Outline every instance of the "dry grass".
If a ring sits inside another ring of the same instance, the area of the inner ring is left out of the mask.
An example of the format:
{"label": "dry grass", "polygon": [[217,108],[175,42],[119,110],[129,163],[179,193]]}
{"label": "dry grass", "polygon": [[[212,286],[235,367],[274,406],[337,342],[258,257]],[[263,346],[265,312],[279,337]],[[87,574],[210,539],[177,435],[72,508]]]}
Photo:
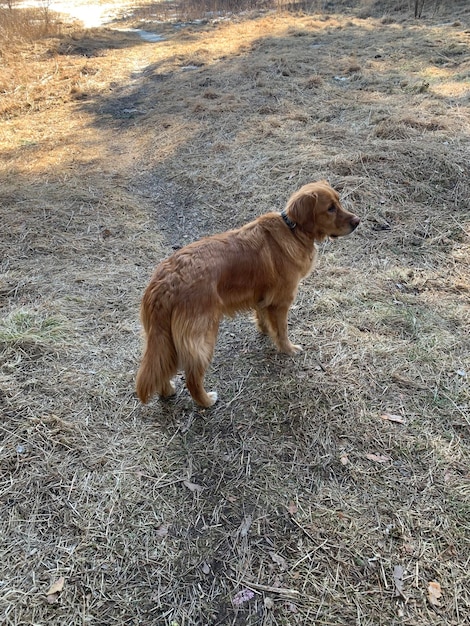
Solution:
{"label": "dry grass", "polygon": [[[261,14],[186,26],[153,25],[166,35],[162,43],[146,44],[132,34],[109,30],[63,32],[26,47],[2,66],[1,194],[0,453],[0,607],[3,624],[209,626],[242,625],[461,625],[469,621],[470,392],[469,121],[470,26],[464,1],[417,22],[385,3],[364,3],[347,13]],[[139,406],[133,392],[134,378],[140,354],[139,299],[155,263],[174,248],[204,234],[234,227],[265,211],[281,209],[289,194],[304,182],[327,177],[364,221],[353,236],[321,246],[318,270],[303,284],[290,319],[292,340],[304,344],[304,353],[292,359],[277,355],[245,316],[223,323],[209,380],[221,399],[213,410],[198,411],[179,380],[176,400]],[[431,582],[439,583],[443,595],[434,601],[427,593]],[[63,591],[46,595],[52,583],[64,577]],[[403,423],[382,419],[384,414],[398,416]]]}

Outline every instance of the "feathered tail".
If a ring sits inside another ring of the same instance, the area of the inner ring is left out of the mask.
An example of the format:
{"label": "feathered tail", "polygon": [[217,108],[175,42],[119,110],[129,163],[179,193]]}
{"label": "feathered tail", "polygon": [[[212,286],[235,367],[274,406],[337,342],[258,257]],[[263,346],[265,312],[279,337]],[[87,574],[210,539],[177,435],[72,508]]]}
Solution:
{"label": "feathered tail", "polygon": [[166,397],[174,394],[175,390],[170,379],[177,374],[177,355],[171,332],[171,310],[166,306],[156,301],[156,295],[150,285],[143,297],[141,309],[141,318],[146,336],[146,345],[141,364],[137,374],[136,383],[136,391],[139,398],[143,403],[147,403],[156,392],[161,396]]}

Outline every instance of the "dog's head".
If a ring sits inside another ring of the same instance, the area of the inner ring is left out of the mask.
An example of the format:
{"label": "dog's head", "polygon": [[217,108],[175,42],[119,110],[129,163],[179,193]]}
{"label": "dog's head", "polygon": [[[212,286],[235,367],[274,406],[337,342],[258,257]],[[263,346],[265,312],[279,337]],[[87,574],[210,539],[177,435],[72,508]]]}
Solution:
{"label": "dog's head", "polygon": [[338,193],[325,181],[306,184],[291,196],[287,204],[285,212],[291,221],[295,222],[297,228],[315,241],[322,241],[328,237],[337,237],[347,235],[354,231],[360,222],[360,218],[344,209],[340,202]]}

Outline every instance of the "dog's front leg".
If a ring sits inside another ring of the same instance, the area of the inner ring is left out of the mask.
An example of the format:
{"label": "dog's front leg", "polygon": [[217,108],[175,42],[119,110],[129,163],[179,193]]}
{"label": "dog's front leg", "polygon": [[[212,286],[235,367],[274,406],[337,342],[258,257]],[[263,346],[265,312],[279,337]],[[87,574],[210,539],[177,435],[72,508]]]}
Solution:
{"label": "dog's front leg", "polygon": [[271,336],[279,351],[291,355],[293,355],[302,350],[302,346],[298,345],[292,344],[288,337],[287,326],[287,321],[289,306],[278,306],[272,305],[266,308],[266,312],[272,332]]}

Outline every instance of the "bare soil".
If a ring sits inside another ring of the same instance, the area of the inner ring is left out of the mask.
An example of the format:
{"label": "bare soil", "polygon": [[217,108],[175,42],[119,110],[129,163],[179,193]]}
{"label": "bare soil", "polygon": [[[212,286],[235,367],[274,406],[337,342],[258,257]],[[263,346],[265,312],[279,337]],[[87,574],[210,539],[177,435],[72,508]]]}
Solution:
{"label": "bare soil", "polygon": [[[426,3],[420,20],[413,19],[412,3],[313,3],[311,13],[256,12],[190,23],[153,22],[151,6],[98,30],[63,22],[54,34],[23,43],[2,40],[0,75],[1,219],[0,260],[0,616],[5,625],[189,626],[262,625],[462,625],[470,622],[470,390],[470,12],[466,2]],[[279,354],[257,333],[249,315],[223,322],[207,388],[217,389],[220,400],[212,410],[196,409],[179,377],[175,400],[140,406],[133,385],[141,351],[139,301],[155,264],[176,248],[204,235],[235,227],[267,211],[282,209],[289,195],[303,183],[324,177],[340,191],[345,205],[363,218],[354,235],[320,245],[318,268],[302,285],[290,318],[291,339],[305,350],[293,359]],[[124,26],[161,32],[163,41],[150,44]]]}

